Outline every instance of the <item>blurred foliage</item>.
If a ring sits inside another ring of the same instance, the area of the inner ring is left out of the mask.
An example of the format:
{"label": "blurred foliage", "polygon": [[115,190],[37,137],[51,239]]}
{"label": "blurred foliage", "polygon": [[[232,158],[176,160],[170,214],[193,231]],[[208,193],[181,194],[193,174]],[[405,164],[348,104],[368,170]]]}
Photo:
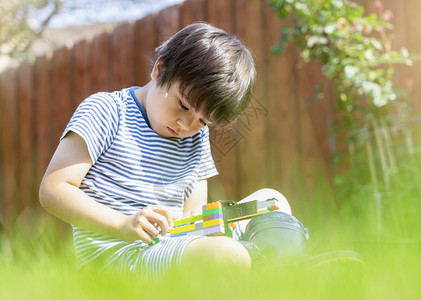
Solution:
{"label": "blurred foliage", "polygon": [[[384,112],[383,108],[397,99],[397,95],[393,89],[392,78],[395,64],[402,63],[412,66],[412,60],[407,49],[403,48],[398,52],[391,50],[391,41],[386,33],[386,29],[392,29],[392,25],[388,22],[392,15],[391,10],[385,10],[380,1],[376,1],[379,14],[371,14],[364,17],[364,8],[351,1],[343,0],[271,0],[270,5],[282,19],[288,18],[292,19],[292,24],[281,27],[280,44],[273,48],[274,53],[279,54],[283,53],[290,42],[294,41],[304,61],[316,60],[321,62],[323,71],[327,78],[332,80],[335,93],[338,97],[335,106],[337,112],[343,113],[341,121],[344,128],[350,130],[360,127],[367,119],[378,116]],[[362,97],[366,101],[359,101]],[[358,113],[362,113],[362,118]]]}
{"label": "blurred foliage", "polygon": [[[376,13],[366,15],[363,7],[351,1],[343,0],[270,0],[269,4],[281,19],[287,19],[283,24],[278,45],[272,49],[275,54],[282,54],[290,43],[294,42],[304,62],[316,61],[320,62],[323,73],[331,82],[335,99],[334,108],[337,117],[331,133],[336,139],[336,152],[331,155],[336,166],[334,178],[336,197],[340,200],[367,184],[373,184],[374,191],[371,197],[378,205],[377,209],[381,209],[383,195],[380,186],[383,182],[387,188],[390,184],[390,178],[396,170],[397,162],[403,156],[414,156],[411,128],[406,120],[410,112],[410,108],[404,92],[394,88],[393,79],[396,64],[411,66],[416,57],[410,54],[406,48],[402,48],[398,51],[392,50],[392,25],[390,21],[393,15],[392,11],[386,9],[381,1],[374,1]],[[316,90],[319,94],[308,101],[316,101],[324,98],[323,87],[321,84]],[[402,146],[398,149],[395,144],[396,138],[400,138]],[[361,172],[361,166],[365,166],[365,172]]]}
{"label": "blurred foliage", "polygon": [[[98,11],[107,5],[116,4],[124,8],[133,3],[150,3],[154,0],[52,0],[9,0],[0,2],[0,56],[7,56],[21,61],[31,57],[30,48],[36,39],[42,39],[44,31],[48,28],[53,18],[60,17],[60,13],[70,14],[77,10],[83,10]],[[86,18],[96,19],[92,14],[86,14]],[[78,20],[82,23],[87,20]]]}
{"label": "blurred foliage", "polygon": [[[4,1],[0,4],[0,55],[6,55],[14,58],[23,59],[27,57],[26,53],[34,40],[39,37],[47,27],[51,19],[60,9],[62,4],[61,0],[10,0]],[[42,16],[40,14],[35,22],[34,18],[35,14],[41,10],[45,10]]]}

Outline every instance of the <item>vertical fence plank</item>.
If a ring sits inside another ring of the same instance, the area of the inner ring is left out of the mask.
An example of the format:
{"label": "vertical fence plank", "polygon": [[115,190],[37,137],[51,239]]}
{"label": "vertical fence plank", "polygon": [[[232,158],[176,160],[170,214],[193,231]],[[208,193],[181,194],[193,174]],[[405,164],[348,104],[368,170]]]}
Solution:
{"label": "vertical fence plank", "polygon": [[298,123],[299,113],[296,89],[296,78],[295,74],[296,62],[296,50],[292,47],[288,47],[285,52],[280,56],[274,56],[271,52],[271,48],[278,44],[280,33],[280,27],[284,25],[279,19],[276,12],[271,11],[270,7],[265,7],[264,12],[264,21],[265,27],[264,32],[265,38],[264,47],[265,51],[264,55],[265,65],[265,94],[267,99],[269,114],[267,121],[267,131],[266,135],[267,155],[266,167],[267,167],[267,176],[270,186],[279,190],[288,198],[293,199],[296,194],[294,175],[297,172],[300,152],[297,136],[300,124]]}
{"label": "vertical fence plank", "polygon": [[[407,28],[407,24],[415,21],[407,19],[406,14],[406,8],[408,4],[408,1],[403,1],[383,0],[385,10],[391,10],[393,15],[390,21],[394,27],[390,32],[389,30],[390,37],[393,37],[392,42],[392,47],[395,51],[399,51],[403,47],[408,47],[408,34],[411,30],[412,25]],[[394,82],[398,88],[402,88],[403,89],[407,88],[406,82],[409,78],[408,74],[410,74],[411,68],[405,65],[397,66],[394,78]]]}
{"label": "vertical fence plank", "polygon": [[160,44],[168,39],[177,32],[180,28],[180,5],[175,5],[162,10],[158,13],[158,17],[156,21],[158,32],[158,40],[159,44]]}
{"label": "vertical fence plank", "polygon": [[1,89],[4,75],[0,73],[0,231],[2,230],[4,222],[4,217],[6,206],[5,195],[6,197],[6,190],[5,179],[6,175],[5,171],[4,154],[4,143],[6,131],[6,125],[4,121],[5,117],[4,115],[6,111],[4,107],[6,102]]}
{"label": "vertical fence plank", "polygon": [[52,128],[51,115],[52,114],[50,90],[51,83],[49,73],[50,56],[41,56],[34,62],[34,99],[35,127],[36,135],[35,133],[36,145],[36,185],[38,186],[48,165],[48,164],[53,152],[52,134],[51,132]]}
{"label": "vertical fence plank", "polygon": [[90,44],[89,51],[90,58],[91,62],[90,83],[90,94],[102,91],[111,91],[110,80],[110,62],[111,58],[110,51],[110,41],[109,32],[104,32],[94,38]]}
{"label": "vertical fence plank", "polygon": [[[299,157],[300,162],[299,174],[302,185],[301,190],[302,200],[306,200],[307,204],[313,204],[313,208],[321,209],[327,207],[328,203],[316,203],[312,197],[318,186],[322,184],[327,177],[328,173],[327,165],[329,160],[329,136],[328,127],[326,122],[328,114],[333,110],[330,104],[328,96],[315,102],[311,100],[315,93],[315,87],[322,83],[323,77],[321,73],[321,67],[319,63],[309,63],[301,66],[297,68],[297,85],[299,108],[299,117],[298,121],[300,125],[297,135],[300,150]],[[310,105],[311,106],[307,111],[306,108]],[[322,150],[326,154],[324,157]]]}
{"label": "vertical fence plank", "polygon": [[111,80],[112,90],[120,90],[127,87],[132,85],[134,81],[133,76],[133,25],[130,23],[125,23],[115,28],[111,35]]}
{"label": "vertical fence plank", "polygon": [[68,47],[63,47],[54,52],[51,65],[52,95],[52,110],[53,108],[52,120],[53,132],[52,130],[53,145],[58,145],[59,139],[67,124],[73,111],[72,99],[73,99],[70,82],[71,78],[70,73],[70,53]]}
{"label": "vertical fence plank", "polygon": [[15,219],[17,211],[16,207],[17,193],[17,182],[18,172],[17,168],[18,164],[18,138],[17,134],[18,130],[18,124],[19,120],[17,114],[16,75],[16,71],[12,69],[3,73],[0,79],[1,119],[3,133],[1,143],[3,149],[1,163],[3,167],[3,172],[4,176],[3,180],[4,192],[2,200],[1,198],[2,206],[3,222],[7,224]]}
{"label": "vertical fence plank", "polygon": [[210,140],[212,155],[214,159],[216,167],[220,175],[209,179],[210,193],[209,194],[211,201],[224,200],[232,200],[236,201],[239,200],[238,179],[236,169],[236,149],[240,143],[244,140],[244,136],[241,131],[237,130],[234,126],[225,126],[221,128],[216,128],[214,127],[210,129]]}
{"label": "vertical fence plank", "polygon": [[155,48],[157,39],[155,29],[155,19],[157,15],[154,14],[137,21],[134,25],[134,63],[135,67],[134,74],[134,84],[140,86],[147,84],[150,79],[149,74],[152,60],[154,56]]}
{"label": "vertical fence plank", "polygon": [[186,1],[182,3],[182,6],[180,10],[180,27],[184,27],[197,21],[205,21],[206,16],[205,13],[205,4],[204,0],[189,0],[191,1]]}
{"label": "vertical fence plank", "polygon": [[18,141],[19,139],[18,148],[18,187],[19,195],[17,203],[19,212],[32,204],[35,193],[34,171],[35,169],[33,163],[34,159],[33,154],[35,149],[33,148],[35,137],[33,114],[33,96],[32,73],[32,65],[26,62],[19,67],[17,75],[18,89],[17,87],[18,111],[19,128]]}
{"label": "vertical fence plank", "polygon": [[72,90],[72,111],[74,111],[79,104],[90,94],[90,89],[89,85],[90,73],[91,66],[89,56],[89,46],[90,40],[84,39],[75,44],[71,51],[71,62],[72,60],[71,68],[72,68],[71,72],[72,74],[71,78]]}
{"label": "vertical fence plank", "polygon": [[[391,113],[401,114],[404,127],[402,131],[394,132],[394,143],[408,146],[409,152],[411,147],[405,142],[405,134],[411,133],[411,127],[415,130],[413,132],[417,132],[419,129],[410,125],[410,120],[417,114],[413,108],[413,102],[411,90],[413,86],[414,80],[417,80],[418,75],[413,73],[414,68],[403,64],[399,64],[395,66],[393,81],[394,88],[404,92],[404,94],[399,93],[396,104],[390,109]],[[392,49],[399,52],[401,48],[404,47],[411,51],[408,47],[412,41],[408,38],[411,33],[412,26],[408,26],[411,22],[420,23],[414,19],[407,16],[407,8],[410,3],[409,1],[403,1],[383,0],[384,8],[383,13],[389,9],[392,13],[390,22],[393,26],[392,30],[387,30],[387,36],[392,44]],[[366,12],[371,13],[382,14],[374,4],[374,1],[368,1]],[[375,38],[382,38],[376,31]],[[420,25],[414,24],[415,26]]]}
{"label": "vertical fence plank", "polygon": [[206,20],[211,24],[224,30],[230,33],[234,32],[234,25],[233,19],[234,13],[233,6],[234,0],[230,1],[222,0],[207,0],[206,4],[207,16]]}
{"label": "vertical fence plank", "polygon": [[[330,153],[329,146],[329,132],[327,120],[333,111],[333,107],[329,93],[329,84],[322,73],[320,63],[310,63],[297,67],[298,81],[298,86],[297,88],[299,97],[301,114],[300,123],[309,122],[308,127],[301,132],[307,139],[314,140],[310,143],[314,147],[315,153],[320,152],[320,157],[316,156],[317,159],[321,158],[326,164],[329,160]],[[316,88],[321,84],[323,84],[326,96],[322,99],[314,100],[316,95]]]}
{"label": "vertical fence plank", "polygon": [[[243,133],[234,126],[226,126],[222,128],[212,128],[210,132],[211,147],[213,156],[220,175],[209,179],[210,187],[210,200],[214,201],[222,199],[236,200],[240,200],[240,195],[238,187],[239,183],[236,160],[236,149],[239,143],[243,141],[245,137]],[[224,30],[232,34],[235,22],[232,18],[231,1],[223,1],[215,0],[206,2],[206,10],[207,14],[205,18],[209,23]]]}
{"label": "vertical fence plank", "polygon": [[236,123],[237,129],[241,131],[245,138],[238,145],[236,154],[238,158],[237,172],[238,176],[240,198],[244,197],[260,188],[267,187],[266,177],[265,158],[267,154],[265,150],[265,119],[269,117],[263,92],[264,79],[263,72],[263,59],[262,54],[264,50],[262,46],[262,34],[261,3],[253,2],[249,0],[236,0],[236,34],[241,41],[251,50],[255,60],[257,75],[256,90],[255,88],[254,97],[248,107],[241,115]]}
{"label": "vertical fence plank", "polygon": [[[421,35],[419,31],[421,20],[418,13],[421,11],[421,2],[416,0],[406,0],[406,19],[407,40],[408,42],[407,47],[410,52],[419,56],[421,52]],[[421,60],[418,59],[410,69],[407,76],[412,82],[412,89],[409,95],[410,102],[413,108],[413,116],[417,121],[414,125],[416,142],[417,144],[421,143],[420,125],[419,116],[421,113],[421,105],[420,101],[421,95]]]}
{"label": "vertical fence plank", "polygon": [[[419,86],[421,83],[419,76],[420,65],[416,67],[400,64],[396,66],[393,81],[394,87],[405,92],[399,95],[393,110],[402,116],[400,120],[404,122],[402,130],[394,133],[395,145],[405,145],[406,153],[411,153],[412,149],[411,143],[413,142],[413,133],[419,131],[419,124],[415,125],[410,122],[421,112],[413,109],[414,105],[418,100],[414,98],[412,93],[415,81],[419,81],[414,86]],[[393,14],[390,21],[394,27],[388,32],[388,36],[392,38],[392,50],[399,51],[404,47],[411,51],[413,50],[409,48],[410,44],[409,34],[414,30],[414,26],[420,26],[418,19],[412,19],[408,18],[406,12],[409,4],[408,1],[401,1],[383,0],[385,10],[390,10]],[[416,30],[418,36],[420,31]],[[420,54],[421,49],[416,54]]]}

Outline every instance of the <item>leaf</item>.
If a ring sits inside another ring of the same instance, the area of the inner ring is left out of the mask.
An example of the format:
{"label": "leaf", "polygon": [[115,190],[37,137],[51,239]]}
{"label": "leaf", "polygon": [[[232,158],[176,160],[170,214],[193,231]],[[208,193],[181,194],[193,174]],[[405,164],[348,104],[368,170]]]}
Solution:
{"label": "leaf", "polygon": [[364,56],[367,60],[372,61],[376,60],[375,59],[375,57],[372,50],[368,50],[364,52]]}
{"label": "leaf", "polygon": [[337,30],[337,24],[335,23],[330,23],[325,26],[324,31],[327,34],[331,34]]}
{"label": "leaf", "polygon": [[376,39],[372,39],[371,42],[371,43],[376,49],[380,51],[383,50],[383,46],[381,42],[380,41]]}
{"label": "leaf", "polygon": [[350,78],[355,77],[353,76],[357,73],[358,69],[357,67],[353,66],[345,66],[344,71],[346,77]]}
{"label": "leaf", "polygon": [[409,59],[408,58],[405,62],[406,65],[408,66],[412,66],[413,65],[413,61]]}
{"label": "leaf", "polygon": [[287,26],[282,26],[280,30],[283,35],[287,35],[291,34],[292,30],[291,27]]}
{"label": "leaf", "polygon": [[289,16],[289,12],[287,8],[284,6],[277,8],[278,15],[281,19],[285,19]]}
{"label": "leaf", "polygon": [[271,48],[271,50],[272,54],[276,55],[280,55],[284,53],[285,51],[285,47],[282,45],[278,45]]}
{"label": "leaf", "polygon": [[400,49],[400,53],[404,58],[408,58],[409,57],[409,53],[407,49],[407,48],[404,47]]}

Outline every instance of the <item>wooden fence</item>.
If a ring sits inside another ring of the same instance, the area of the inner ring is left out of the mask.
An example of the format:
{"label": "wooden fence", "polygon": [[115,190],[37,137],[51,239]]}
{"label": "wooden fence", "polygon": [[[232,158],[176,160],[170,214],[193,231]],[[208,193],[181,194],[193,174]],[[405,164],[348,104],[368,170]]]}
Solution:
{"label": "wooden fence", "polygon": [[[77,105],[87,96],[98,91],[111,91],[134,85],[144,85],[148,80],[148,74],[155,47],[184,26],[198,20],[203,20],[237,35],[254,53],[259,76],[255,96],[251,104],[231,129],[211,130],[212,151],[221,175],[210,180],[210,199],[214,200],[222,198],[239,199],[259,188],[270,187],[280,190],[290,199],[294,208],[300,192],[309,199],[322,176],[330,174],[329,157],[333,143],[328,133],[333,118],[332,109],[332,97],[329,93],[308,112],[303,113],[308,97],[312,95],[314,86],[324,80],[317,64],[303,66],[294,47],[290,47],[284,55],[276,57],[271,54],[270,48],[277,44],[281,22],[264,1],[238,0],[190,0],[136,21],[127,23],[90,39],[82,40],[71,47],[64,47],[38,58],[33,62],[23,63],[19,68],[5,71],[0,78],[0,224],[6,224],[14,220],[22,211],[38,209],[38,189],[42,176],[57,145],[59,137]],[[416,30],[421,27],[421,21],[417,14],[421,11],[421,2],[414,0],[397,1],[387,0],[384,5],[394,10],[395,18],[396,46],[408,46],[410,51],[421,53],[421,36]],[[407,79],[414,79],[412,96],[415,101],[421,93],[419,63],[413,69],[398,69],[398,83],[404,85]],[[372,1],[357,1],[373,11]],[[420,104],[414,101],[415,111],[421,112]]]}

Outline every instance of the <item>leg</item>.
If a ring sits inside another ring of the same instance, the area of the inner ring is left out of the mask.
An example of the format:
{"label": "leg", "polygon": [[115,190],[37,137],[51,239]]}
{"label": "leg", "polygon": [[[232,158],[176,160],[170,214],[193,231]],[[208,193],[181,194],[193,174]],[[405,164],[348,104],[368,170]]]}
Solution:
{"label": "leg", "polygon": [[307,234],[307,230],[294,216],[278,211],[274,211],[269,213],[253,218],[246,227],[243,239],[254,244],[261,250],[261,254],[265,256],[270,262],[280,262],[287,261],[294,257],[298,257],[302,255],[304,251],[306,239],[308,238]]}
{"label": "leg", "polygon": [[245,202],[255,200],[264,200],[274,198],[278,200],[278,205],[281,209],[254,218],[250,220],[246,220],[237,222],[240,230],[244,233],[243,240],[251,243],[258,247],[263,255],[266,257],[269,262],[279,262],[288,260],[293,256],[301,255],[303,253],[305,242],[307,238],[307,230],[296,218],[291,215],[291,209],[288,202],[284,196],[276,190],[270,189],[261,189],[242,200],[239,202]]}
{"label": "leg", "polygon": [[213,265],[222,266],[227,265],[236,266],[248,269],[251,267],[251,260],[246,248],[237,241],[231,238],[223,236],[218,236],[214,237],[209,237],[196,239],[188,243],[183,252],[181,262],[182,265],[194,265],[206,263]]}

